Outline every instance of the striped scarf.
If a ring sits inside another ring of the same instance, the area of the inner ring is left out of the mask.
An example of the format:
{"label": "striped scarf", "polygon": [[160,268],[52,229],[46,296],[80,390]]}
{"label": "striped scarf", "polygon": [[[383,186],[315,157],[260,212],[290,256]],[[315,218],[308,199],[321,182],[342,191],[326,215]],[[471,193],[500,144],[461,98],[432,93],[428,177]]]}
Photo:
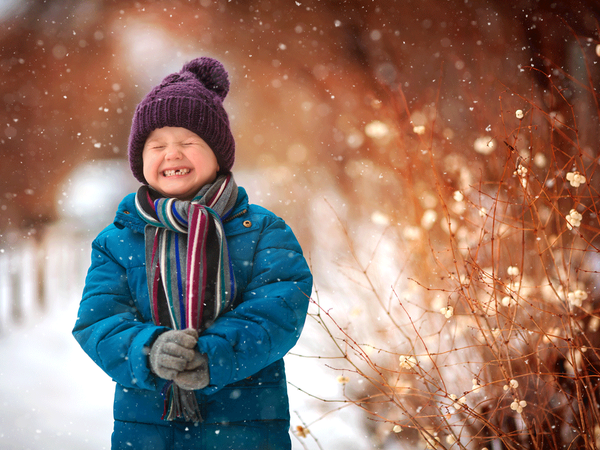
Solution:
{"label": "striped scarf", "polygon": [[[157,325],[181,330],[192,327],[200,333],[208,328],[224,310],[230,306],[235,296],[235,282],[222,221],[229,216],[237,200],[238,189],[232,175],[220,175],[213,183],[203,187],[191,201],[160,197],[158,193],[147,186],[142,186],[136,194],[136,207],[139,215],[148,224],[145,228],[146,269],[153,322]],[[163,417],[170,421],[179,416],[192,421],[201,421],[194,393],[180,388],[175,383],[169,383],[165,388],[165,411]]]}

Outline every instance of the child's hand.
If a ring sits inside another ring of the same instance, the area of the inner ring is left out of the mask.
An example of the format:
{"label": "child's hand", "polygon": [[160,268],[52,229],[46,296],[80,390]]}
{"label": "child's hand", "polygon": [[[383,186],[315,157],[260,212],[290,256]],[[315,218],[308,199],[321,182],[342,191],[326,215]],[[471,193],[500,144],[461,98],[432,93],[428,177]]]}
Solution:
{"label": "child's hand", "polygon": [[206,387],[209,383],[210,379],[207,355],[205,354],[201,354],[197,351],[196,351],[193,359],[187,365],[184,371],[180,372],[175,376],[174,381],[180,388],[187,390],[197,390]]}
{"label": "child's hand", "polygon": [[198,335],[197,330],[173,330],[165,332],[158,337],[150,349],[149,360],[151,370],[159,377],[169,380],[173,380],[179,372],[186,370],[186,366],[194,359],[196,353],[195,348],[197,344]]}

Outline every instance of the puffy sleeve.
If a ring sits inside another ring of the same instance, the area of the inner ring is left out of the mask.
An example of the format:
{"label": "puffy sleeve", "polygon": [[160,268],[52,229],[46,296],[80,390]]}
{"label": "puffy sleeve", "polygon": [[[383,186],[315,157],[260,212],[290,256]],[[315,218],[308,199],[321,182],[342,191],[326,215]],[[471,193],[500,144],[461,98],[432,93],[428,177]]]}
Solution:
{"label": "puffy sleeve", "polygon": [[283,357],[297,342],[305,321],[312,288],[312,276],[299,244],[291,229],[280,218],[270,218],[261,229],[247,238],[253,249],[252,259],[246,263],[251,266],[249,279],[242,293],[241,301],[234,309],[222,315],[199,339],[199,351],[208,355],[211,384],[203,391],[209,395],[225,386],[250,376]]}
{"label": "puffy sleeve", "polygon": [[[109,240],[102,233],[92,244],[92,262],[87,274],[84,290],[73,334],[85,352],[114,380],[124,386],[153,390],[157,389],[158,378],[150,372],[147,361],[148,347],[165,329],[150,323],[145,323],[140,312],[137,308],[130,287],[129,276],[135,276],[135,271],[128,273],[125,268],[107,247]],[[139,272],[141,277],[144,270],[141,266]]]}

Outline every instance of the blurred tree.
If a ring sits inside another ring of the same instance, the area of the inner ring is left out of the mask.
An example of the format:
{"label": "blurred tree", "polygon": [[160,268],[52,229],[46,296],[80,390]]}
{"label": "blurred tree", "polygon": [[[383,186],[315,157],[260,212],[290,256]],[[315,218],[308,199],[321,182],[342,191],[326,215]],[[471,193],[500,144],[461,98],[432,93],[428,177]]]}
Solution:
{"label": "blurred tree", "polygon": [[118,44],[110,31],[110,24],[107,20],[112,2],[85,2],[70,0],[51,2],[36,0],[24,3],[13,17],[5,16],[0,34],[1,49],[0,66],[2,73],[0,84],[3,106],[1,114],[2,130],[0,137],[2,160],[0,167],[0,209],[0,229],[36,227],[56,217],[57,188],[66,175],[80,162],[89,159],[115,156],[115,146],[123,152],[126,139],[126,104],[122,92],[127,90],[129,80],[122,77],[115,63],[115,49]]}
{"label": "blurred tree", "polygon": [[[409,161],[416,156],[411,148],[395,148],[395,140],[365,134],[365,126],[377,119],[393,131],[393,124],[404,118],[434,125],[446,136],[442,151],[467,147],[487,128],[504,136],[499,92],[535,87],[530,95],[545,95],[548,112],[554,111],[553,96],[557,91],[578,108],[589,111],[589,120],[577,124],[582,144],[598,142],[596,91],[590,91],[600,80],[598,65],[586,66],[584,57],[592,58],[598,38],[599,3],[589,0],[550,3],[527,0],[512,2],[478,0],[465,2],[423,1],[312,0],[292,3],[272,0],[222,1],[80,0],[31,0],[1,19],[0,91],[3,102],[0,137],[3,162],[0,168],[0,227],[27,228],[54,219],[58,184],[77,163],[94,158],[125,157],[131,110],[147,89],[148,71],[154,83],[184,60],[205,52],[224,60],[233,77],[233,90],[228,101],[238,141],[238,165],[267,168],[272,179],[290,180],[288,167],[303,180],[291,191],[295,197],[306,195],[306,187],[324,179],[322,171],[329,172],[341,193],[351,196],[362,187],[356,177],[361,165],[379,164],[394,172],[397,179],[412,180]],[[378,196],[369,206],[390,203],[389,189],[372,184],[368,196]],[[470,162],[483,164],[483,158],[475,155]]]}

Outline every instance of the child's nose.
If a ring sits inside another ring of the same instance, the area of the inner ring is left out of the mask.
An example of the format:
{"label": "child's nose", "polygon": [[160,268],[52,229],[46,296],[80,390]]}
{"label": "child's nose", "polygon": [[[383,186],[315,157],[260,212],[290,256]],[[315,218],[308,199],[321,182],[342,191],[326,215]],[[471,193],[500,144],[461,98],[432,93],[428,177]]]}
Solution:
{"label": "child's nose", "polygon": [[181,149],[176,145],[169,145],[166,150],[165,157],[167,159],[180,159],[182,156]]}

